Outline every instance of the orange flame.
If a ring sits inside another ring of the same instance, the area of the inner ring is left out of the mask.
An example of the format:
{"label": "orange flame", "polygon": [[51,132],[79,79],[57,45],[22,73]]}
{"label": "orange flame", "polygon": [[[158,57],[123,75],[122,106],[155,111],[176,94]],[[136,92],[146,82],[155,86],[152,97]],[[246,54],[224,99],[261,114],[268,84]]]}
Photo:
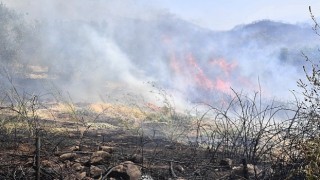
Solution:
{"label": "orange flame", "polygon": [[[231,78],[233,77],[232,74],[235,74],[238,66],[236,62],[229,62],[222,58],[216,59],[209,61],[209,65],[214,66],[213,68],[219,72],[219,70],[224,73],[215,73],[220,74],[213,79],[211,79],[201,67],[195,57],[192,53],[188,53],[188,54],[184,56],[180,56],[176,53],[172,53],[169,64],[171,69],[174,73],[173,75],[180,80],[184,81],[186,86],[185,87],[198,87],[204,90],[216,90],[227,93],[231,92],[232,83]],[[233,82],[238,82],[242,84],[246,84],[247,87],[249,87],[250,81],[248,78],[242,76],[238,76]]]}
{"label": "orange flame", "polygon": [[182,72],[182,69],[180,64],[178,60],[177,59],[176,55],[174,53],[172,56],[171,54],[170,62],[170,66],[174,73],[179,74],[183,73]]}
{"label": "orange flame", "polygon": [[193,55],[191,54],[190,53],[187,57],[188,62],[191,67],[193,67],[194,73],[193,71],[194,75],[193,78],[197,85],[199,85],[205,89],[210,90],[212,90],[214,87],[213,83],[207,76],[203,71],[199,65],[197,63]]}
{"label": "orange flame", "polygon": [[215,87],[217,90],[224,92],[229,92],[230,90],[231,85],[230,82],[224,81],[218,77],[216,80]]}
{"label": "orange flame", "polygon": [[213,66],[217,66],[223,71],[225,75],[229,76],[233,69],[234,70],[237,66],[238,65],[234,62],[228,63],[225,59],[221,58],[218,59],[209,61],[211,62],[209,63]]}

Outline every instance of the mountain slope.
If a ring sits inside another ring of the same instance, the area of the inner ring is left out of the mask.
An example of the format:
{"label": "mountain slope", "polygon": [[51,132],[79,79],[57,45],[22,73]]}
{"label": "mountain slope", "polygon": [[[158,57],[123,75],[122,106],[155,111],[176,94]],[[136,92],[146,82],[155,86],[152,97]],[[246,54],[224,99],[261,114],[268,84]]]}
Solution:
{"label": "mountain slope", "polygon": [[[230,92],[230,87],[237,90],[254,91],[258,89],[258,77],[266,95],[270,97],[275,96],[287,98],[288,90],[296,88],[296,80],[303,77],[302,66],[304,62],[301,51],[306,52],[312,58],[317,58],[318,38],[312,31],[311,26],[289,24],[267,20],[260,21],[245,25],[240,25],[229,31],[214,31],[202,28],[181,19],[168,15],[164,15],[148,20],[111,16],[101,21],[89,21],[77,20],[56,21],[42,20],[35,22],[25,22],[15,28],[24,32],[23,36],[26,40],[20,42],[19,36],[14,36],[10,41],[20,43],[18,51],[11,51],[16,54],[14,61],[20,62],[25,70],[18,70],[27,73],[35,73],[31,66],[41,66],[45,77],[77,97],[88,99],[89,96],[107,91],[114,92],[113,88],[118,87],[127,89],[144,94],[148,92],[145,82],[154,82],[168,91],[192,102],[209,101],[216,98],[216,95]],[[0,11],[8,14],[6,7],[1,7]],[[10,23],[0,18],[1,24]],[[19,21],[23,21],[23,17],[15,16]],[[0,62],[8,62],[3,57]],[[2,54],[10,54],[10,52],[3,52]],[[1,40],[6,36],[0,36]],[[19,72],[15,68],[13,72]]]}

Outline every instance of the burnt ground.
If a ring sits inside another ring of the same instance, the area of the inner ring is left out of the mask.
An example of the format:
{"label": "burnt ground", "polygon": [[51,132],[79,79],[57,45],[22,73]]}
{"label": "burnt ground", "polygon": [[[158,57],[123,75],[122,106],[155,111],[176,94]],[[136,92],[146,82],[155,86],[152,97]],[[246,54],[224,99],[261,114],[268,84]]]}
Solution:
{"label": "burnt ground", "polygon": [[[216,157],[212,157],[213,153],[206,149],[166,140],[161,138],[157,138],[144,137],[132,130],[127,130],[121,127],[110,129],[93,129],[89,128],[83,131],[83,135],[77,130],[77,123],[52,120],[42,120],[41,124],[47,124],[39,133],[41,145],[40,157],[41,171],[41,179],[99,179],[111,168],[125,161],[132,161],[141,168],[142,174],[149,175],[154,179],[220,179],[218,178],[227,179],[226,176],[231,172],[228,170],[223,170],[219,169]],[[22,128],[13,129],[9,132],[3,128],[1,129],[0,172],[0,179],[35,179],[35,138],[29,136],[27,131]],[[92,154],[105,146],[110,147],[110,151],[111,157],[94,163],[90,162]],[[98,175],[90,171],[90,167],[94,165],[102,170]],[[74,153],[77,157],[62,159],[61,154]],[[54,127],[62,127],[66,129],[57,132],[53,131]],[[73,166],[77,163],[81,163],[82,168],[78,169]],[[85,172],[85,176],[80,178],[79,174]]]}

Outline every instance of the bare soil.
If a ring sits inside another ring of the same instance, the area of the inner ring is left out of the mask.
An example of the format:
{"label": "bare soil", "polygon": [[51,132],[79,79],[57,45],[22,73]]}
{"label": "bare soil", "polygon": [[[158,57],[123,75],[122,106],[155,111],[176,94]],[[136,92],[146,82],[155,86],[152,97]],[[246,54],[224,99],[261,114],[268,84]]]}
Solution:
{"label": "bare soil", "polygon": [[[129,130],[122,127],[117,127],[116,119],[108,118],[103,121],[113,124],[113,128],[97,128],[85,127],[79,128],[78,123],[59,119],[53,120],[41,120],[42,127],[38,134],[40,138],[41,146],[40,156],[41,172],[41,179],[98,179],[102,177],[113,167],[125,161],[131,161],[140,167],[143,175],[148,175],[155,179],[220,179],[218,178],[226,179],[226,175],[231,171],[219,167],[217,158],[213,157],[213,153],[206,149],[166,140],[167,139],[144,137],[133,129]],[[35,161],[35,138],[29,136],[29,134],[24,128],[13,128],[9,133],[7,129],[2,128],[0,132],[0,142],[1,146],[0,155],[0,179],[35,179],[36,168]],[[90,163],[91,154],[101,149],[101,146],[107,146],[113,149],[110,159],[94,164]],[[103,171],[100,175],[95,175],[90,172],[90,167],[94,165],[98,167]],[[71,158],[67,160],[62,160],[60,156],[67,153],[75,153],[77,158]],[[79,162],[84,167],[80,170],[75,170],[73,165]],[[79,174],[85,172],[87,176],[79,178]],[[63,112],[59,116],[63,119]]]}

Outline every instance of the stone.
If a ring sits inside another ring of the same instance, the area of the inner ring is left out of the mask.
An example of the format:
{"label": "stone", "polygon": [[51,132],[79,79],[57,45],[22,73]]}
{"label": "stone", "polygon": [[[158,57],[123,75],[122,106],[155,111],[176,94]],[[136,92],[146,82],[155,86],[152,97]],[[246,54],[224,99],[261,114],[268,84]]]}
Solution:
{"label": "stone", "polygon": [[96,166],[91,166],[90,169],[90,173],[92,177],[97,177],[101,176],[101,175],[103,171],[103,170]]}
{"label": "stone", "polygon": [[83,167],[80,163],[76,163],[72,165],[72,168],[76,171],[82,171],[84,169],[84,165]]}
{"label": "stone", "polygon": [[76,158],[75,161],[76,162],[83,164],[87,164],[90,160],[90,157],[88,156],[81,156],[83,157]]}
{"label": "stone", "polygon": [[62,161],[69,160],[74,160],[72,159],[76,158],[77,154],[76,156],[76,153],[66,153],[64,154],[63,154],[58,158]]}
{"label": "stone", "polygon": [[111,154],[107,153],[109,152],[101,151],[97,151],[93,153],[92,156],[93,157],[102,157],[103,159],[107,159],[111,158]]}
{"label": "stone", "polygon": [[109,178],[122,179],[134,180],[138,180],[141,178],[142,174],[140,169],[139,166],[135,165],[133,162],[129,161],[126,161],[113,168],[112,169],[109,175]]}
{"label": "stone", "polygon": [[93,156],[90,161],[91,164],[102,164],[104,162],[104,158],[103,158],[99,156]]}
{"label": "stone", "polygon": [[100,146],[100,148],[99,149],[106,152],[111,153],[115,152],[114,151],[114,147],[106,146]]}
{"label": "stone", "polygon": [[78,146],[73,146],[68,149],[71,151],[79,151],[80,149],[80,147]]}
{"label": "stone", "polygon": [[76,179],[79,180],[83,180],[86,176],[86,172],[80,172],[82,173],[77,173],[76,175]]}
{"label": "stone", "polygon": [[97,151],[93,153],[92,156],[90,160],[91,164],[101,164],[105,161],[110,159],[111,158],[111,154],[107,153],[109,152],[101,151]]}

